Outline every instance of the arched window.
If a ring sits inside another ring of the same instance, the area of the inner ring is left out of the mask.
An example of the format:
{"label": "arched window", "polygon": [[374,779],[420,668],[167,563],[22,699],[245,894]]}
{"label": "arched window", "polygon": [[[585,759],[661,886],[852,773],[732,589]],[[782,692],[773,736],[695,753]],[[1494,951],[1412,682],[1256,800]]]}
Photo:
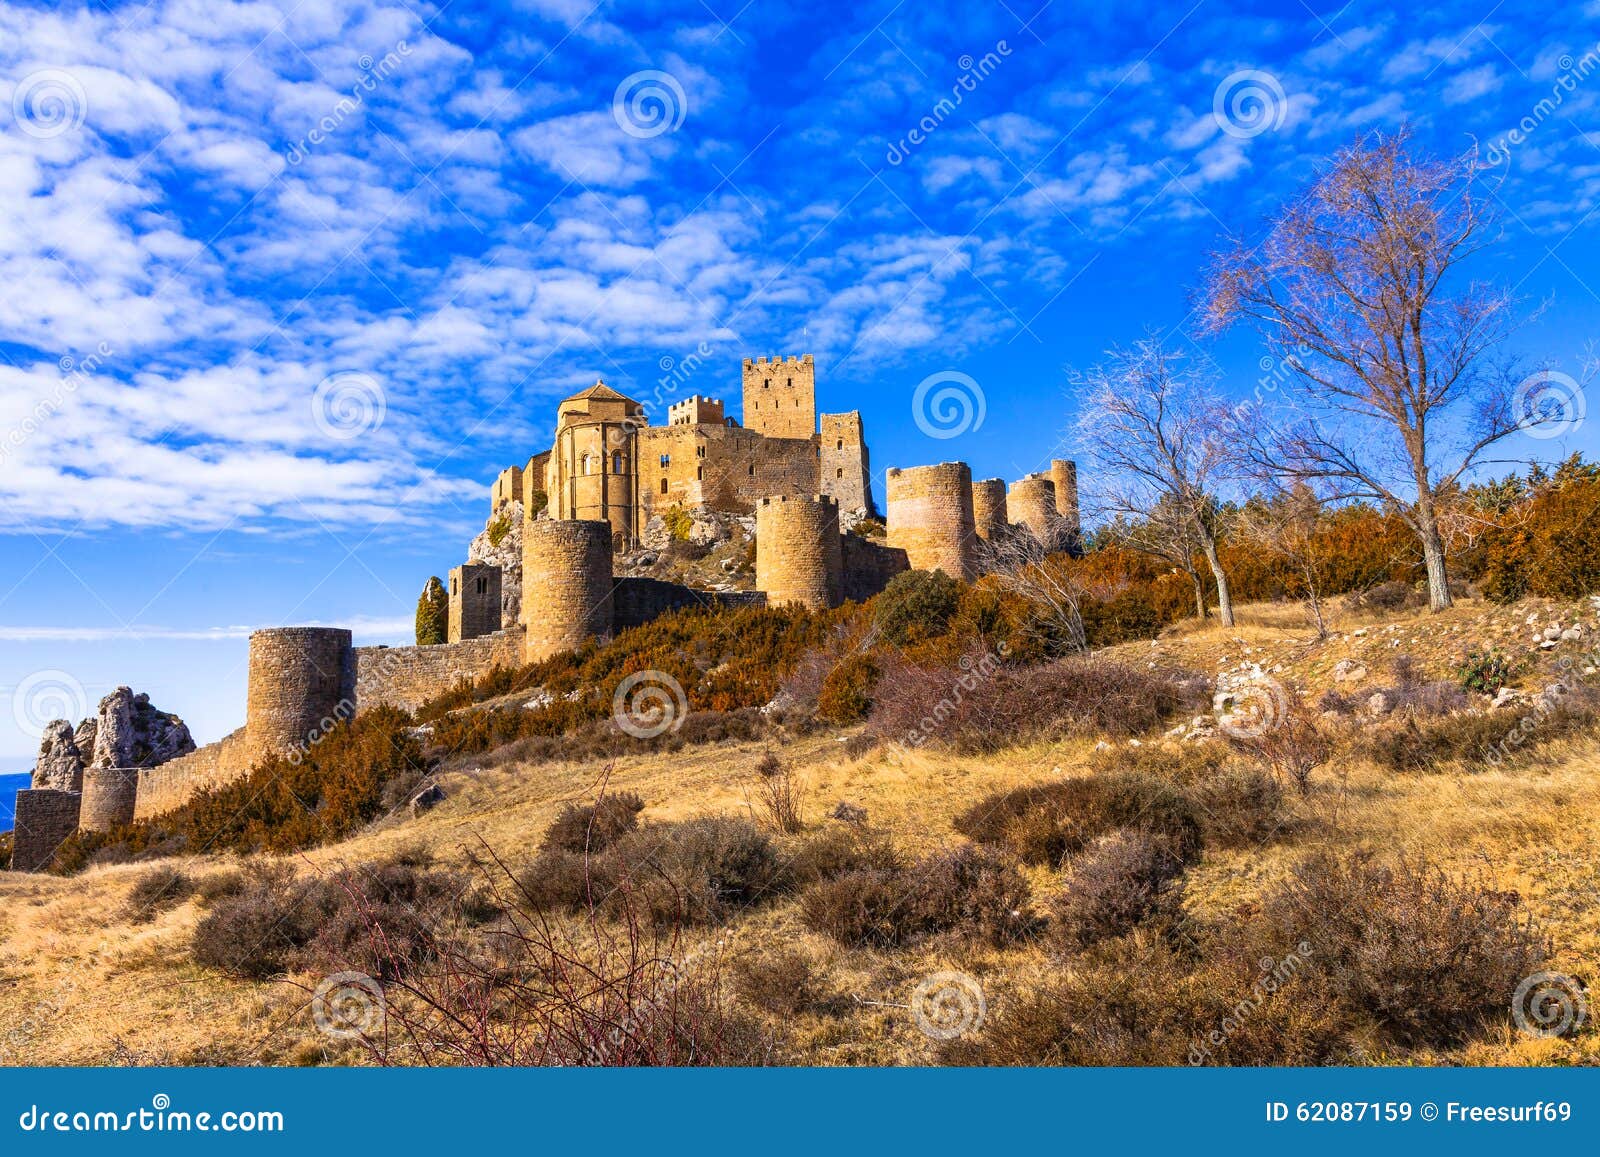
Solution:
{"label": "arched window", "polygon": [[612,458],[612,474],[624,474],[624,455],[622,451],[614,451]]}
{"label": "arched window", "polygon": [[704,468],[704,466],[697,467],[697,480],[703,480],[704,474]]}
{"label": "arched window", "polygon": [[590,475],[591,471],[591,456],[585,453],[582,458],[581,467],[581,471],[584,476]]}
{"label": "arched window", "polygon": [[842,479],[843,475],[842,467],[836,470],[836,478]]}
{"label": "arched window", "polygon": [[840,438],[836,443],[836,449],[841,450],[843,449],[843,442]]}
{"label": "arched window", "polygon": [[753,477],[755,474],[755,469],[753,464],[748,466],[747,471],[748,475]]}
{"label": "arched window", "polygon": [[660,482],[660,492],[662,495],[666,495],[668,491],[668,481],[664,476]]}

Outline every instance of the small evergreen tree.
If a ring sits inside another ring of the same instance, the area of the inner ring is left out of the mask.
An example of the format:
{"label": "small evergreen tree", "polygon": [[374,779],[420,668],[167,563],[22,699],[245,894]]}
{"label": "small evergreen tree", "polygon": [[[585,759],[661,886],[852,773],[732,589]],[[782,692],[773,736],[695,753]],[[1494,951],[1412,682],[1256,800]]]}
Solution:
{"label": "small evergreen tree", "polygon": [[437,576],[431,576],[419,598],[416,611],[415,626],[416,643],[420,646],[435,645],[446,642],[448,625],[448,598],[444,585]]}

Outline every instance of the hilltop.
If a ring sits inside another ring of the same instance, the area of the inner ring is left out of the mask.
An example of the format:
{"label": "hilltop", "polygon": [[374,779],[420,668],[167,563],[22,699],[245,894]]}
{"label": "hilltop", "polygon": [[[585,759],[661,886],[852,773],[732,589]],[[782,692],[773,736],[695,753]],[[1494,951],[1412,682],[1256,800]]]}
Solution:
{"label": "hilltop", "polygon": [[[1199,708],[1132,735],[1085,730],[977,751],[868,743],[857,728],[788,722],[754,737],[571,760],[520,761],[512,748],[458,761],[438,778],[444,801],[417,815],[400,808],[343,841],[283,858],[301,878],[387,861],[472,874],[491,852],[518,873],[536,862],[540,840],[567,804],[637,793],[645,830],[719,814],[765,824],[761,799],[774,751],[797,782],[804,831],[767,836],[783,860],[816,860],[805,848],[859,829],[830,815],[860,820],[905,863],[972,845],[955,827],[979,832],[968,809],[1011,788],[1137,775],[1199,800],[1202,841],[1182,871],[1181,912],[1076,953],[1047,930],[991,936],[963,917],[928,933],[850,946],[818,927],[815,885],[789,887],[731,907],[725,921],[683,925],[669,943],[751,1032],[771,1034],[767,1057],[813,1064],[903,1064],[962,1058],[1000,1060],[1053,1037],[1052,1021],[1112,975],[1125,990],[1100,993],[1087,1025],[1141,1006],[1166,1010],[1138,1049],[1100,1025],[1103,1062],[1185,1062],[1184,1015],[1210,1024],[1203,978],[1220,974],[1230,928],[1255,927],[1295,868],[1320,854],[1373,853],[1382,864],[1419,864],[1466,890],[1486,924],[1507,905],[1551,947],[1539,970],[1586,978],[1600,965],[1600,817],[1583,805],[1600,785],[1600,741],[1589,715],[1495,767],[1484,759],[1482,739],[1539,716],[1528,700],[1564,672],[1585,696],[1598,623],[1590,600],[1525,600],[1507,608],[1465,599],[1448,612],[1337,610],[1322,641],[1287,604],[1243,607],[1236,629],[1190,623],[1097,652],[1091,664],[1270,681],[1281,697],[1311,704],[1333,747],[1303,796],[1288,785],[1269,800],[1205,794],[1202,787],[1253,764],[1215,728],[1216,714]],[[0,875],[0,1059],[7,1063],[363,1063],[371,1056],[358,1042],[319,1033],[309,1006],[327,965],[251,980],[195,963],[194,933],[254,858],[231,855],[97,866],[73,877]],[[1597,1057],[1594,1033],[1545,1038],[1519,1032],[1504,1010],[1404,1029],[1385,1022],[1342,987],[1331,1005],[1323,973],[1305,972],[1257,1011],[1281,1057],[1351,1063],[1591,1064]],[[921,1030],[911,1005],[924,979],[952,973],[972,979],[982,993],[984,1028],[951,1044]],[[1078,876],[1026,857],[1014,867],[1033,915],[1062,923],[1054,898]],[[1511,693],[1456,692],[1464,655],[1498,645],[1515,668]],[[1426,771],[1397,771],[1376,741],[1412,730],[1436,743]],[[180,899],[135,916],[129,899],[142,882],[170,867],[189,878]],[[1082,1061],[1087,1043],[1074,1037],[1066,1052],[1031,1059]],[[1227,1032],[1227,1049],[1265,1047],[1238,1028]],[[1250,808],[1261,825],[1242,836],[1227,825]],[[1321,927],[1323,960],[1338,952],[1339,928]],[[1269,956],[1296,960],[1294,943],[1274,944]],[[580,943],[588,922],[569,924]]]}

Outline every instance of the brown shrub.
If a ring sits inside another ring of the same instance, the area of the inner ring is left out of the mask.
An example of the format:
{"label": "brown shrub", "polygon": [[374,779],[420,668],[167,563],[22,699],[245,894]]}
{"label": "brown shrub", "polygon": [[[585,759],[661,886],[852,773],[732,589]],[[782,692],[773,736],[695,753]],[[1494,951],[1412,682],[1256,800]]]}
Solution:
{"label": "brown shrub", "polygon": [[791,834],[801,831],[805,827],[803,815],[804,786],[790,767],[769,750],[758,761],[753,785],[756,805],[769,826],[778,833]]}
{"label": "brown shrub", "polygon": [[140,876],[130,891],[125,908],[129,919],[136,922],[150,921],[162,912],[180,905],[199,890],[193,879],[183,872],[169,865],[164,865],[152,869]]}
{"label": "brown shrub", "polygon": [[1161,743],[1146,743],[1136,747],[1125,745],[1110,746],[1092,753],[1089,760],[1089,769],[1098,774],[1148,776],[1166,780],[1179,785],[1187,785],[1213,778],[1230,763],[1230,753],[1223,745],[1208,742],[1183,744]]}
{"label": "brown shrub", "polygon": [[1361,753],[1389,771],[1414,774],[1434,772],[1449,764],[1501,766],[1525,763],[1536,757],[1539,748],[1563,737],[1586,733],[1596,728],[1597,714],[1584,703],[1559,705],[1541,712],[1536,706],[1520,717],[1512,712],[1452,715],[1433,719],[1408,718],[1397,725],[1370,733],[1360,748]]}
{"label": "brown shrub", "polygon": [[1190,800],[1178,788],[1150,776],[1133,774],[1089,775],[1014,789],[985,798],[956,817],[955,830],[978,842],[1006,847],[1025,863],[1055,866],[1097,837],[1125,826],[1161,834],[1184,863],[1191,860],[1200,852],[1201,828]]}
{"label": "brown shrub", "polygon": [[776,1016],[792,1016],[805,1011],[820,1002],[823,996],[817,971],[810,957],[801,950],[790,947],[779,947],[763,955],[742,960],[734,968],[734,990],[743,1000],[757,1008]]}
{"label": "brown shrub", "polygon": [[602,851],[623,835],[638,828],[638,814],[646,807],[644,801],[634,792],[601,795],[593,805],[566,804],[546,832],[541,845],[541,851],[558,850],[577,854]]}
{"label": "brown shrub", "polygon": [[1029,933],[1034,926],[1028,914],[1029,888],[1013,863],[990,850],[970,847],[934,854],[904,869],[865,868],[851,871],[811,887],[801,897],[801,917],[807,927],[852,947],[894,947],[933,933],[950,932],[998,945],[1009,943]]}
{"label": "brown shrub", "polygon": [[1229,742],[1233,749],[1250,757],[1285,784],[1291,784],[1302,794],[1309,794],[1311,774],[1331,756],[1332,745],[1300,698],[1291,692],[1284,692],[1280,712],[1274,717],[1263,718],[1260,734],[1239,733],[1229,734]]}
{"label": "brown shrub", "polygon": [[1124,736],[1142,733],[1197,703],[1197,688],[1187,680],[1094,657],[1075,657],[1040,666],[1006,666],[989,657],[966,657],[957,666],[920,668],[902,662],[885,669],[868,723],[868,732],[880,740],[916,746],[935,742],[963,752],[988,752],[1035,740],[1099,734]]}
{"label": "brown shrub", "polygon": [[1369,852],[1340,856],[1323,853],[1306,860],[1266,903],[1266,914],[1285,942],[1311,944],[1314,962],[1342,1003],[1374,1020],[1404,1044],[1446,1046],[1456,1043],[1487,1019],[1506,1015],[1518,982],[1542,966],[1550,947],[1516,894],[1492,889],[1480,880],[1449,875],[1424,861],[1401,860],[1393,866],[1378,864]]}
{"label": "brown shrub", "polygon": [[889,838],[881,833],[853,825],[830,826],[815,835],[783,848],[788,879],[797,887],[804,887],[854,871],[866,869],[897,870],[902,866],[901,858]]}
{"label": "brown shrub", "polygon": [[1230,848],[1259,846],[1287,827],[1291,822],[1282,787],[1276,778],[1258,769],[1229,767],[1189,788],[1206,841],[1219,847]]}
{"label": "brown shrub", "polygon": [[1051,904],[1051,932],[1056,942],[1069,951],[1078,951],[1102,939],[1124,935],[1147,920],[1175,919],[1181,909],[1183,864],[1164,840],[1145,831],[1123,829],[1098,838],[1071,861],[1063,890]]}
{"label": "brown shrub", "polygon": [[870,654],[857,652],[848,655],[830,670],[822,682],[817,697],[817,710],[820,717],[830,722],[843,726],[853,725],[866,719],[873,704],[873,695],[881,674],[879,665]]}

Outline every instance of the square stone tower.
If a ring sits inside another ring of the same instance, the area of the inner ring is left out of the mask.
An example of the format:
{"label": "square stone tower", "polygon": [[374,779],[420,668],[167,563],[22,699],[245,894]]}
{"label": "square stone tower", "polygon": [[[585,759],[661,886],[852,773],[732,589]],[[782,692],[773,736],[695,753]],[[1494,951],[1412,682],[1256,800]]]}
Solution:
{"label": "square stone tower", "polygon": [[746,428],[772,438],[807,439],[817,434],[815,374],[812,354],[798,357],[744,359],[743,364],[743,423]]}
{"label": "square stone tower", "polygon": [[492,633],[501,629],[501,572],[498,566],[479,564],[465,564],[450,570],[448,578],[448,641],[454,643]]}
{"label": "square stone tower", "polygon": [[821,414],[820,475],[820,489],[823,494],[835,499],[841,512],[864,511],[870,516],[876,514],[870,483],[870,464],[861,415],[857,410],[843,414]]}

